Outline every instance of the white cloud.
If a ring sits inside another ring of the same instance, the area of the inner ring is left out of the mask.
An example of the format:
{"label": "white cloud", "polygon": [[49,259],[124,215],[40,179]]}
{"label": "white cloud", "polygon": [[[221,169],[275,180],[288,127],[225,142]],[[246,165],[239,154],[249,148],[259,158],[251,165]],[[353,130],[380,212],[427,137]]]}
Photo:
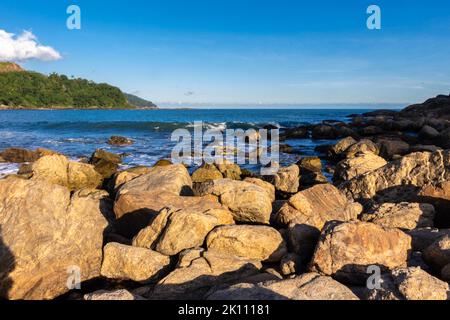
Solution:
{"label": "white cloud", "polygon": [[4,30],[0,29],[0,61],[22,61],[32,59],[42,60],[45,61],[58,60],[62,58],[61,54],[50,46],[46,46],[39,44],[35,35],[29,31],[24,31],[19,36],[12,33],[9,33]]}

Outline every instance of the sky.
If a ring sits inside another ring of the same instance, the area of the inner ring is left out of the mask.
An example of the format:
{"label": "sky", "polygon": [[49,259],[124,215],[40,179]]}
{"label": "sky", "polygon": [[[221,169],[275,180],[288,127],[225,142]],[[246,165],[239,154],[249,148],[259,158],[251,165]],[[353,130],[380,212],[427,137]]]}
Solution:
{"label": "sky", "polygon": [[[407,0],[318,0],[314,1],[194,0],[97,1],[89,0],[23,0],[19,1],[1,0],[0,5],[0,59],[15,60],[27,69],[45,73],[54,72],[111,84],[163,106],[195,104],[210,105],[328,104],[385,103],[403,104],[420,102],[436,94],[450,94],[450,0],[411,1]],[[65,24],[69,16],[66,11],[69,5],[78,5],[81,10],[81,30],[69,30]],[[366,22],[370,15],[365,11],[373,3],[381,8],[381,30],[368,30]]]}

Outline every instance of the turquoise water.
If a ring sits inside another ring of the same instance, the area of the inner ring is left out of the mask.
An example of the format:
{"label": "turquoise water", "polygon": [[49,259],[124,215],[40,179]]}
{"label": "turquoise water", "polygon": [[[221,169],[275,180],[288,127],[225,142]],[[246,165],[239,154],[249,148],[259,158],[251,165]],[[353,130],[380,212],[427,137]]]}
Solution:
{"label": "turquoise water", "polygon": [[[263,109],[259,110],[249,109],[223,109],[221,110],[8,110],[0,111],[0,149],[14,146],[34,149],[40,147],[52,149],[63,153],[74,159],[85,156],[89,156],[95,149],[102,148],[118,153],[126,153],[130,154],[125,159],[125,165],[151,165],[159,159],[169,155],[175,143],[170,140],[171,132],[178,128],[184,128],[192,130],[194,121],[203,121],[206,128],[240,128],[244,129],[271,124],[280,127],[293,127],[304,124],[315,123],[330,119],[348,121],[347,115],[370,111],[359,109]],[[315,145],[330,141],[312,141],[308,139],[286,141],[303,155],[312,155]],[[135,145],[124,147],[112,147],[105,143],[111,135],[122,135],[135,140]],[[9,164],[0,164],[0,172],[9,173],[15,171],[18,166]],[[284,165],[294,161],[298,155],[282,155],[281,161]]]}

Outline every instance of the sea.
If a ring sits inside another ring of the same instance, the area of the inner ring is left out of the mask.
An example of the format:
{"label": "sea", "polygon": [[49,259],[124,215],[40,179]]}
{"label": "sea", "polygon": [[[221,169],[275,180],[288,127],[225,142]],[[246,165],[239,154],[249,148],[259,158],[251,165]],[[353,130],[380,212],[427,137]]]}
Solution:
{"label": "sea", "polygon": [[[241,109],[170,109],[148,110],[0,110],[0,150],[10,147],[20,147],[30,149],[41,147],[51,149],[62,153],[75,160],[90,156],[98,148],[125,155],[123,168],[140,165],[150,166],[160,159],[168,157],[177,142],[171,140],[173,131],[180,128],[192,131],[196,121],[201,121],[206,129],[238,129],[259,128],[269,124],[283,129],[308,124],[315,124],[327,120],[350,121],[347,115],[367,112],[375,109],[361,109],[352,107],[351,109]],[[329,140],[293,139],[285,142],[294,148],[294,154],[280,154],[280,164],[287,165],[293,163],[301,156],[315,155],[315,146],[322,144],[328,144],[334,142]],[[134,145],[121,147],[108,145],[107,140],[112,135],[120,135],[134,140]],[[20,165],[8,163],[0,163],[0,175],[15,173]]]}

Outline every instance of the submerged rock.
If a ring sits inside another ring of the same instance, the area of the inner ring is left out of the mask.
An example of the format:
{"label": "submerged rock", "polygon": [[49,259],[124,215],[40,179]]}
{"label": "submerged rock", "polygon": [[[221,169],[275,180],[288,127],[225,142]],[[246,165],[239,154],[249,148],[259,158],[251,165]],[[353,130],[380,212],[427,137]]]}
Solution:
{"label": "submerged rock", "polygon": [[112,136],[108,139],[107,143],[111,145],[118,146],[128,146],[133,144],[134,142],[134,141],[128,138],[120,136]]}

